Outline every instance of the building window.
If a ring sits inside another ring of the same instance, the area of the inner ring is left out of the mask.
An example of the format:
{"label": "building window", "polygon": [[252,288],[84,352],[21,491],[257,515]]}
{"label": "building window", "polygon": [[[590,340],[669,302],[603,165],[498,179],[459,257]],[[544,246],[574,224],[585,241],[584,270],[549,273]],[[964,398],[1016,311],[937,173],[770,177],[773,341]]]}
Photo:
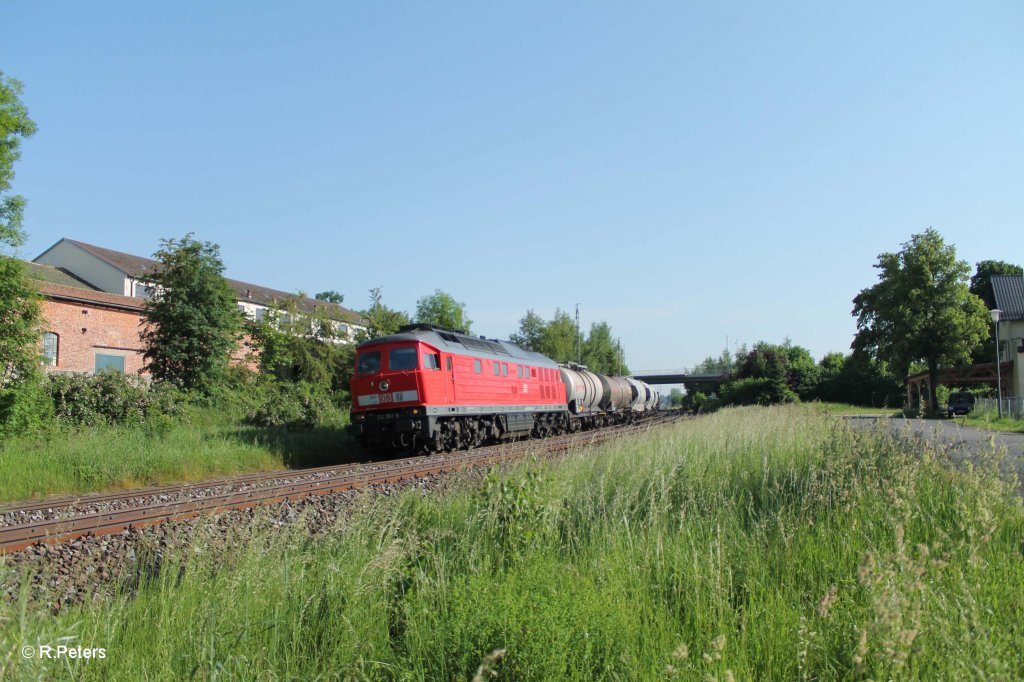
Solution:
{"label": "building window", "polygon": [[97,354],[95,357],[95,373],[100,373],[106,371],[116,371],[123,374],[125,371],[125,360],[124,356],[118,355]]}
{"label": "building window", "polygon": [[51,367],[56,367],[58,363],[59,343],[59,335],[53,332],[45,332],[43,335],[43,365]]}
{"label": "building window", "polygon": [[146,300],[151,300],[153,296],[154,292],[153,288],[140,283],[134,283],[134,296]]}

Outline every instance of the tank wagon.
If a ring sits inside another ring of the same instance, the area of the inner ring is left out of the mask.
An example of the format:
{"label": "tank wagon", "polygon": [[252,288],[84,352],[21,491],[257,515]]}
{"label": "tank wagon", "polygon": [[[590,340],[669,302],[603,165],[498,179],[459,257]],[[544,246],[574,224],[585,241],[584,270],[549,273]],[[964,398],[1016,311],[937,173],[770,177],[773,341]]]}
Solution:
{"label": "tank wagon", "polygon": [[658,393],[644,382],[596,373],[576,364],[559,365],[547,357],[509,342],[475,337],[432,325],[405,325],[396,334],[368,341],[357,348],[355,373],[350,383],[352,402],[351,422],[365,448],[435,452],[474,447],[485,443],[524,437],[540,437],[636,420],[657,410]]}

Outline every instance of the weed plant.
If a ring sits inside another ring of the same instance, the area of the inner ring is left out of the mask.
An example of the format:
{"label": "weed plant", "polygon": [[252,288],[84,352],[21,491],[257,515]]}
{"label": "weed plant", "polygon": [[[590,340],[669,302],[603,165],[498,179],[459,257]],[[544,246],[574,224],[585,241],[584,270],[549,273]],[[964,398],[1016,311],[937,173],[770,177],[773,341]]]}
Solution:
{"label": "weed plant", "polygon": [[0,660],[0,675],[82,679],[303,679],[460,680],[472,679],[547,680],[638,679],[1018,679],[1023,676],[1024,514],[1014,481],[1003,479],[993,461],[956,469],[926,445],[909,446],[885,430],[852,432],[839,420],[808,407],[734,408],[630,440],[579,451],[555,462],[518,463],[457,485],[444,496],[412,491],[392,497],[367,497],[335,527],[311,539],[302,523],[277,533],[258,523],[239,537],[193,543],[189,552],[167,552],[161,572],[122,596],[55,617],[27,601],[3,607],[2,651],[61,641],[107,649],[106,660],[64,662],[25,660],[15,654]]}

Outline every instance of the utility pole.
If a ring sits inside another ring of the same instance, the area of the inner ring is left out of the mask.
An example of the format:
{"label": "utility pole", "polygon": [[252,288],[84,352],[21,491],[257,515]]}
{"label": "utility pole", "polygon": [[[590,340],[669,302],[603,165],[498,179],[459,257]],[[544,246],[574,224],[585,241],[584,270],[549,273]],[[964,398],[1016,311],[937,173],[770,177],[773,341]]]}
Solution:
{"label": "utility pole", "polygon": [[577,354],[577,364],[581,364],[581,349],[580,324],[579,303],[577,303],[575,309],[576,338]]}

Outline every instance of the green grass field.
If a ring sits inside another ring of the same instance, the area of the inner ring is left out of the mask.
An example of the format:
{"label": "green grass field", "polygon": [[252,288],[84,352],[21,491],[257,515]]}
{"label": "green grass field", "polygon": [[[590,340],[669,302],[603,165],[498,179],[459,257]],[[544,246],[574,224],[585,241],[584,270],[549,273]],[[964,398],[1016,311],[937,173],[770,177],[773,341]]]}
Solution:
{"label": "green grass field", "polygon": [[56,663],[0,657],[0,677],[52,677],[85,680],[190,679],[304,679],[457,680],[474,679],[541,680],[644,679],[1020,679],[1023,675],[1024,511],[1014,486],[985,465],[957,472],[927,451],[910,452],[886,432],[850,432],[842,422],[803,406],[730,410],[551,462],[526,462],[508,466],[481,480],[467,480],[443,496],[409,492],[398,496],[368,498],[334,531],[310,540],[304,531],[248,530],[221,554],[199,541],[187,556],[168,554],[162,572],[134,595],[97,603],[54,617],[39,607],[11,603],[0,610],[0,651],[59,641],[108,649],[106,660]]}
{"label": "green grass field", "polygon": [[1011,419],[1005,417],[1000,419],[995,409],[988,410],[978,410],[967,415],[955,418],[963,425],[987,430],[1024,433],[1024,420]]}
{"label": "green grass field", "polygon": [[160,420],[155,423],[129,427],[102,427],[75,429],[55,429],[41,434],[10,439],[0,444],[0,502],[64,493],[93,492],[177,481],[199,480],[221,475],[282,468],[328,464],[356,454],[355,448],[341,425],[292,431],[282,428],[248,427],[225,411],[195,408],[190,411],[190,419],[184,423]]}
{"label": "green grass field", "polygon": [[846,415],[865,415],[902,416],[902,410],[897,408],[889,408],[867,407],[853,405],[841,403],[833,403],[816,401],[806,404],[812,407],[822,411],[827,414],[837,415],[841,416]]}

